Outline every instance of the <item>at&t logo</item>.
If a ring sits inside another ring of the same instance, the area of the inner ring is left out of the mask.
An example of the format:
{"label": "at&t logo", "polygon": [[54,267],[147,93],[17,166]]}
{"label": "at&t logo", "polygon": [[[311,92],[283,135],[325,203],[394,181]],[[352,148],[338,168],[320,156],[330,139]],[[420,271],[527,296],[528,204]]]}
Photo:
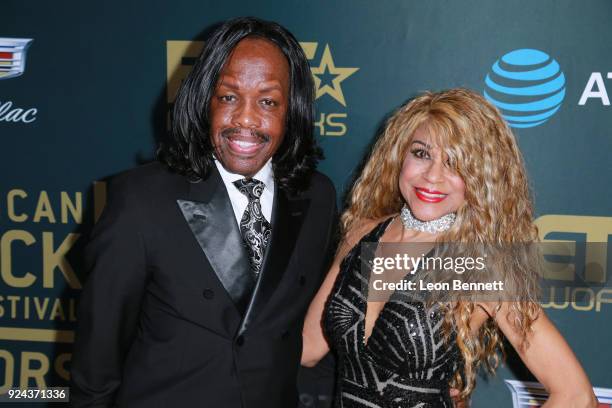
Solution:
{"label": "at&t logo", "polygon": [[484,96],[500,110],[504,118],[512,128],[528,128],[537,126],[544,123],[557,113],[561,106],[566,94],[566,78],[557,61],[544,52],[533,49],[518,49],[505,54],[492,65],[490,72],[486,74]]}

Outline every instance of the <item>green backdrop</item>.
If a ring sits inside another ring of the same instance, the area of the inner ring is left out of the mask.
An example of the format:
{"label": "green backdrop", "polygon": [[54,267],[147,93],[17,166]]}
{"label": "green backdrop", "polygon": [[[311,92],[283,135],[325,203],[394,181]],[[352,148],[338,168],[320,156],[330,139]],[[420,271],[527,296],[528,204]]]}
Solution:
{"label": "green backdrop", "polygon": [[[327,156],[319,168],[333,179],[341,197],[383,121],[398,106],[421,91],[462,86],[485,92],[485,77],[499,58],[519,49],[537,49],[559,64],[565,90],[557,111],[542,125],[514,129],[526,160],[535,198],[538,220],[544,238],[607,242],[612,230],[611,108],[608,95],[612,92],[612,2],[607,0],[473,1],[324,1],[270,0],[266,2],[181,0],[79,2],[72,0],[56,2],[4,0],[0,6],[3,23],[0,27],[0,69],[8,64],[6,46],[14,38],[32,39],[25,55],[23,75],[0,78],[0,386],[40,385],[57,386],[66,384],[74,324],[74,308],[85,274],[77,258],[82,242],[104,202],[104,183],[95,183],[152,158],[156,141],[165,128],[167,107],[207,27],[231,17],[249,15],[277,21],[292,31],[306,49],[318,87],[316,132]],[[547,311],[575,351],[595,387],[612,388],[612,336],[610,292],[606,287],[567,295],[578,302],[547,304]],[[529,373],[512,358],[493,380],[479,379],[472,406],[512,407],[512,395],[504,380],[530,380]],[[302,405],[329,406],[329,368],[302,372]],[[513,60],[507,56],[500,67],[514,73]],[[520,79],[505,85],[520,88]],[[31,111],[22,121],[19,112]],[[519,103],[509,95],[508,104]],[[538,93],[533,100],[546,98]]]}

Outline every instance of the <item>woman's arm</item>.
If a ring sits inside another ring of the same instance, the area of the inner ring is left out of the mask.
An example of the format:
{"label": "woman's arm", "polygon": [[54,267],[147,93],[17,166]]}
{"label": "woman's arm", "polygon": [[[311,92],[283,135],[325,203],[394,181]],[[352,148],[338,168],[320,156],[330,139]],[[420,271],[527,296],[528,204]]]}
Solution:
{"label": "woman's arm", "polygon": [[546,315],[542,309],[532,327],[532,332],[527,336],[528,346],[521,347],[523,337],[508,318],[510,311],[510,303],[504,302],[497,313],[491,313],[493,309],[489,310],[490,314],[494,316],[499,327],[521,358],[523,362],[550,393],[550,397],[543,406],[548,408],[561,407],[565,408],[578,407],[597,407],[597,401],[588,378],[576,357],[560,333]]}
{"label": "woman's arm", "polygon": [[308,367],[313,367],[329,352],[329,346],[323,332],[322,324],[322,320],[325,304],[330,294],[339,271],[339,264],[341,261],[337,255],[327,275],[312,301],[307,312],[302,333],[303,337],[303,344],[301,360],[302,365]]}
{"label": "woman's arm", "polygon": [[332,290],[340,269],[340,264],[350,250],[375,223],[372,221],[367,221],[347,234],[341,245],[330,269],[320,288],[317,292],[310,305],[306,315],[303,330],[303,347],[301,361],[302,366],[313,367],[329,352],[329,346],[323,332],[322,319],[326,302]]}

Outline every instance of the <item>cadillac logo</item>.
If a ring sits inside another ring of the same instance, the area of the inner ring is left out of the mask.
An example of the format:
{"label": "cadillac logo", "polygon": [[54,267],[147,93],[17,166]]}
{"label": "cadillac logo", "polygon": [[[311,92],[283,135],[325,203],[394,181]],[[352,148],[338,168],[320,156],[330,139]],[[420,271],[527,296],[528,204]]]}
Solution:
{"label": "cadillac logo", "polygon": [[0,80],[16,77],[22,75],[25,69],[26,57],[27,50],[33,39],[1,38],[0,36]]}

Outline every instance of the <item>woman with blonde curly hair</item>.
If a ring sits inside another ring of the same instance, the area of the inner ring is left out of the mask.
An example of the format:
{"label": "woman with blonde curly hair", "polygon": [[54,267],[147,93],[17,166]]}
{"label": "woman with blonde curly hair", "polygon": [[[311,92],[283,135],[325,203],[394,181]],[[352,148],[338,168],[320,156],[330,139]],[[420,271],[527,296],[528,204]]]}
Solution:
{"label": "woman with blonde curly hair", "polygon": [[417,301],[396,289],[384,300],[367,297],[363,290],[364,283],[371,285],[370,267],[363,270],[362,243],[453,243],[495,245],[527,245],[538,241],[525,169],[515,138],[497,110],[477,93],[464,89],[453,89],[444,92],[423,94],[400,108],[389,120],[383,134],[376,143],[367,163],[352,189],[348,206],[341,219],[342,239],[332,268],[310,306],[304,326],[302,365],[313,366],[333,347],[338,357],[337,407],[451,407],[450,388],[457,389],[460,400],[468,400],[475,387],[476,371],[482,364],[493,373],[497,365],[503,335],[507,338],[525,364],[550,393],[546,407],[588,407],[597,405],[587,376],[568,345],[537,303],[537,275],[527,260],[514,257],[505,269],[512,297],[496,301],[471,297],[460,297],[436,303]]}

